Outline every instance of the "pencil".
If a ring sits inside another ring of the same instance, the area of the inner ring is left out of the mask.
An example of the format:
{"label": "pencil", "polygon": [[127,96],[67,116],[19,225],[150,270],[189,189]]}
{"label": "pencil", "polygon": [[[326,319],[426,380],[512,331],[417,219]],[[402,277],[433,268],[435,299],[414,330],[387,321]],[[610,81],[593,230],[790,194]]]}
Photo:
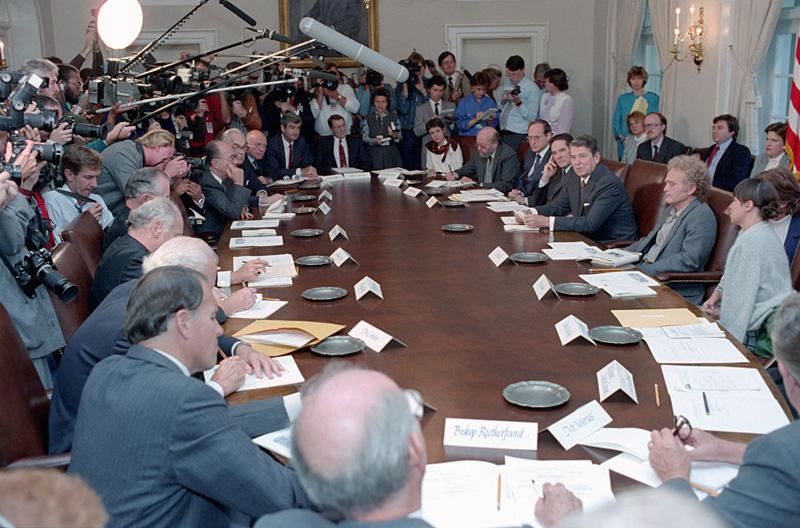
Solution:
{"label": "pencil", "polygon": [[719,492],[712,488],[699,484],[695,482],[690,482],[691,487],[698,490],[708,494],[713,497],[719,497]]}
{"label": "pencil", "polygon": [[616,272],[627,271],[619,268],[590,268],[588,271],[591,273],[612,272]]}
{"label": "pencil", "polygon": [[497,510],[500,511],[501,507],[501,475],[498,474],[497,489]]}
{"label": "pencil", "polygon": [[660,407],[660,395],[659,388],[658,384],[654,384],[655,397],[656,405],[659,409]]}
{"label": "pencil", "polygon": [[222,349],[218,347],[217,349],[217,353],[224,359],[227,359],[228,357]]}
{"label": "pencil", "polygon": [[705,392],[702,392],[702,395],[704,407],[706,415],[710,415],[710,410],[706,394]]}

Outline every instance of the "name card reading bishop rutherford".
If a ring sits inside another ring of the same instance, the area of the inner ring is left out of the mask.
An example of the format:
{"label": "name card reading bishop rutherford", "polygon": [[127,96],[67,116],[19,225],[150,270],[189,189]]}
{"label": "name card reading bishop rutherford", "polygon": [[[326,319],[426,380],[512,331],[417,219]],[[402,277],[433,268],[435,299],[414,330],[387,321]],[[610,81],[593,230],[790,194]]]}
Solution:
{"label": "name card reading bishop rutherford", "polygon": [[498,421],[489,420],[445,418],[444,445],[449,446],[537,451],[538,442],[538,424],[533,422]]}

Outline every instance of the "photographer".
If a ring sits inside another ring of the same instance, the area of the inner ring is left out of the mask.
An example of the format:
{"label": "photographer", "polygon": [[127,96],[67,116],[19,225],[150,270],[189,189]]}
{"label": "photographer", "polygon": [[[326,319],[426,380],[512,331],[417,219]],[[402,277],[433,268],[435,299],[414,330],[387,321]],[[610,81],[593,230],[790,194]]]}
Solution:
{"label": "photographer", "polygon": [[[3,293],[0,301],[8,312],[29,353],[44,388],[51,389],[53,384],[48,361],[50,354],[64,346],[64,340],[50,298],[45,287],[40,284],[30,290],[30,296],[24,291],[17,277],[20,265],[30,261],[29,249],[38,249],[42,240],[47,238],[43,233],[37,232],[36,213],[24,197],[16,193],[17,189],[9,174],[4,172],[0,174],[0,261],[0,289]],[[13,163],[22,167],[31,166],[32,146],[30,141]],[[34,277],[31,287],[38,282]]]}
{"label": "photographer", "polygon": [[[315,98],[311,102],[311,111],[315,119],[315,131],[320,136],[328,136],[333,135],[328,125],[328,120],[332,115],[337,114],[344,117],[348,133],[352,131],[353,119],[353,114],[359,111],[359,103],[354,91],[348,84],[335,81],[323,81],[315,83],[314,94]],[[335,65],[329,63],[325,71],[339,76],[339,72]]]}
{"label": "photographer", "polygon": [[[83,93],[83,84],[78,69],[68,64],[59,64],[57,67],[58,74],[57,75],[59,88],[63,95],[63,104],[62,109],[64,113],[73,112],[74,108],[78,105]],[[80,113],[80,106],[77,106],[77,113]]]}
{"label": "photographer", "polygon": [[58,99],[61,97],[58,82],[58,68],[54,63],[46,59],[41,58],[39,59],[33,59],[29,60],[19,69],[22,74],[33,73],[39,76],[45,81],[39,91],[40,94]]}
{"label": "photographer", "polygon": [[[260,130],[262,127],[262,121],[259,114],[257,101],[252,89],[242,89],[228,92],[229,102],[231,109],[231,120],[228,126],[240,130],[244,135],[250,130]],[[249,84],[251,81],[249,77],[243,77],[233,84],[237,85]],[[227,71],[238,67],[243,64],[239,62],[231,62],[226,65]]]}
{"label": "photographer", "polygon": [[406,61],[401,61],[409,70],[410,75],[407,81],[397,84],[395,91],[397,102],[397,107],[402,133],[402,138],[399,146],[403,167],[409,170],[419,170],[421,166],[421,142],[414,132],[416,107],[428,100],[428,93],[424,79],[430,75],[421,53],[412,52]]}
{"label": "photographer", "polygon": [[[384,82],[384,75],[374,70],[368,69],[358,74],[358,86],[355,91],[359,104],[358,114],[363,118],[370,114],[372,92],[377,88],[382,87],[390,93],[392,92],[392,88],[390,84]],[[390,101],[389,111],[396,112],[396,104],[393,97]]]}
{"label": "photographer", "polygon": [[[227,98],[216,94],[207,94],[195,102],[193,110],[187,113],[189,124],[194,136],[191,142],[191,146],[194,151],[198,151],[215,138],[232,120],[231,110]],[[195,74],[201,79],[208,79],[210,63],[199,59],[195,64]]]}
{"label": "photographer", "polygon": [[[276,85],[265,97],[263,108],[266,121],[264,129],[269,139],[280,133],[280,120],[284,113],[290,112],[299,116],[302,121],[302,134],[310,143],[314,138],[314,124],[315,120],[310,104],[311,98],[301,77],[291,84]],[[290,73],[282,73],[289,62],[280,62],[278,66],[278,74],[276,80],[293,78]]]}

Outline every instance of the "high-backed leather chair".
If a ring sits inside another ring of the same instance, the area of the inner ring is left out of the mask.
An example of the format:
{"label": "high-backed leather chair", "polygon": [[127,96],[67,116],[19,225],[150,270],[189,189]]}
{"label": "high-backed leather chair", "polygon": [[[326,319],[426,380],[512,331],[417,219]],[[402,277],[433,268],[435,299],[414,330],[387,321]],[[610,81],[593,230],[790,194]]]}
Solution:
{"label": "high-backed leather chair", "polygon": [[69,224],[62,232],[62,239],[73,244],[83,259],[92,277],[93,278],[102,255],[102,245],[104,234],[101,227],[94,217],[88,212],[84,212]]}
{"label": "high-backed leather chair", "polygon": [[666,165],[637,159],[634,163],[627,168],[624,185],[629,195],[637,222],[640,237],[647,235],[656,225],[659,215],[665,206],[663,196],[663,183],[666,176]]}
{"label": "high-backed leather chair", "polygon": [[525,157],[526,153],[530,150],[530,146],[527,140],[523,140],[518,147],[517,152],[520,169],[524,166]]}
{"label": "high-backed leather chair", "polygon": [[476,136],[458,136],[457,140],[460,148],[462,152],[463,162],[466,164],[472,156],[476,149]]}
{"label": "high-backed leather chair", "polygon": [[618,178],[624,183],[627,175],[628,169],[628,165],[618,161],[610,160],[602,158],[599,162],[604,165],[617,175]]}
{"label": "high-backed leather chair", "polygon": [[89,294],[92,282],[92,278],[81,255],[70,242],[62,242],[52,252],[53,263],[58,271],[78,287],[78,296],[71,302],[65,304],[51,293],[51,298],[65,341],[68,341],[77,329],[88,317],[91,312],[89,300]]}
{"label": "high-backed leather chair", "polygon": [[0,467],[6,467],[13,463],[13,467],[50,467],[68,464],[69,455],[55,456],[47,456],[47,439],[49,400],[36,372],[27,350],[18,334],[6,309],[0,303],[0,363],[2,367],[0,371]]}
{"label": "high-backed leather chair", "polygon": [[183,235],[186,236],[194,237],[195,233],[189,220],[188,213],[186,208],[181,199],[180,195],[173,192],[170,196],[171,201],[177,206],[181,214],[183,221]]}

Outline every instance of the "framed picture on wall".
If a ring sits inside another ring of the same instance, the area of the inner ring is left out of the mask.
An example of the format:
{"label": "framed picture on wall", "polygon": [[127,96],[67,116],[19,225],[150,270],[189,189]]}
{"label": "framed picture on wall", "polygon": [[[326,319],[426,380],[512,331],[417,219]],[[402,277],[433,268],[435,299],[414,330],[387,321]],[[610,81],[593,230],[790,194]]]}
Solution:
{"label": "framed picture on wall", "polygon": [[[301,42],[308,38],[299,31],[299,21],[305,17],[310,17],[332,28],[346,36],[371,48],[378,52],[378,0],[309,0],[279,0],[280,28],[281,33],[288,36],[295,42]],[[357,62],[332,50],[325,49],[314,51],[314,56],[322,56],[325,60],[345,68],[359,66]],[[307,66],[311,64],[310,60],[299,61],[299,66]],[[281,45],[285,49],[287,45]],[[368,2],[369,8],[365,7]]]}

